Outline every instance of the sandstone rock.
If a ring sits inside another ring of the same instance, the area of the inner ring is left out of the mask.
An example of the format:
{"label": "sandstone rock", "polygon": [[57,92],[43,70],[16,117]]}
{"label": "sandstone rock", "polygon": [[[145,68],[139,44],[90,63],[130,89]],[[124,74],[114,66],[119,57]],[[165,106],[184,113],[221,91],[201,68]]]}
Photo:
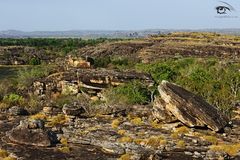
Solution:
{"label": "sandstone rock", "polygon": [[79,88],[77,84],[66,82],[68,81],[63,81],[59,83],[63,84],[62,85],[62,94],[65,95],[75,95],[79,92]]}
{"label": "sandstone rock", "polygon": [[166,103],[160,98],[156,98],[154,101],[152,115],[153,113],[153,117],[158,120],[161,121],[168,123],[176,121],[177,119],[172,113],[167,110],[166,109]]}
{"label": "sandstone rock", "polygon": [[50,146],[57,141],[56,138],[55,134],[53,132],[44,130],[38,127],[36,123],[33,127],[33,124],[35,124],[28,121],[21,121],[20,125],[15,128],[12,129],[8,134],[9,139],[13,142],[21,144],[37,146],[42,147],[48,147]]}
{"label": "sandstone rock", "polygon": [[209,104],[200,97],[188,91],[181,87],[166,81],[162,81],[161,85],[159,85],[158,89],[162,99],[165,101],[166,105],[165,107],[167,111],[168,111],[184,124],[190,127],[202,127],[206,126],[211,129],[215,131],[218,131],[222,129],[227,124],[228,120],[226,116],[222,113],[215,107]]}
{"label": "sandstone rock", "polygon": [[34,81],[33,92],[37,95],[50,95],[54,92],[59,92],[63,94],[68,94],[72,95],[76,94],[80,91],[79,88],[84,88],[88,90],[94,91],[98,91],[98,92],[105,88],[107,88],[110,86],[116,86],[129,82],[129,81],[138,80],[142,81],[151,86],[154,82],[152,78],[149,74],[146,74],[134,72],[121,72],[113,70],[99,69],[73,69],[63,72],[55,73],[51,75],[46,78],[44,78],[35,82]]}
{"label": "sandstone rock", "polygon": [[85,113],[85,109],[83,107],[79,106],[73,106],[75,105],[72,106],[65,104],[62,109],[63,113],[68,116],[78,116],[82,114],[83,113]]}
{"label": "sandstone rock", "polygon": [[9,114],[13,116],[24,115],[28,115],[28,112],[23,108],[18,106],[14,106],[12,107],[8,110]]}

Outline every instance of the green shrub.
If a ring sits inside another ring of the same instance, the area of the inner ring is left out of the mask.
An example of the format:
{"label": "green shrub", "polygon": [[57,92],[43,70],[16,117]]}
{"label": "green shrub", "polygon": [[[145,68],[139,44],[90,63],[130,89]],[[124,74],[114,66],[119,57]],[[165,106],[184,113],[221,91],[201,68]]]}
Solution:
{"label": "green shrub", "polygon": [[94,61],[94,67],[101,68],[105,68],[111,63],[111,59],[108,55],[107,57],[103,57],[95,58]]}
{"label": "green shrub", "polygon": [[163,60],[149,64],[138,64],[135,66],[138,71],[146,72],[151,74],[154,79],[158,84],[164,79],[175,83],[183,87],[196,94],[201,96],[205,99],[211,104],[219,108],[226,113],[230,115],[235,102],[240,99],[240,64],[236,63],[232,63],[231,61],[214,58],[182,58],[180,59],[171,59]]}
{"label": "green shrub", "polygon": [[3,97],[3,102],[10,105],[17,105],[25,103],[24,102],[24,98],[21,96],[17,94],[13,93],[10,94]]}
{"label": "green shrub", "polygon": [[34,57],[35,58],[31,58],[29,61],[29,65],[40,65],[41,64],[41,60],[38,58]]}
{"label": "green shrub", "polygon": [[178,74],[176,70],[173,65],[165,63],[163,63],[159,62],[161,63],[156,63],[147,65],[143,64],[139,64],[136,66],[137,70],[141,70],[151,74],[154,80],[159,83],[160,82],[163,80],[173,81],[177,76]]}
{"label": "green shrub", "polygon": [[54,68],[52,67],[54,66],[44,65],[38,65],[40,66],[35,66],[31,68],[26,68],[22,70],[19,71],[17,75],[16,82],[17,80],[17,87],[20,89],[25,89],[29,88],[36,79],[43,77],[48,76]]}
{"label": "green shrub", "polygon": [[151,98],[151,94],[150,92],[144,85],[137,81],[135,81],[130,83],[118,86],[119,87],[111,88],[109,89],[104,92],[104,96],[105,95],[107,99],[107,103],[114,104],[118,103],[127,104],[144,104],[149,103]]}

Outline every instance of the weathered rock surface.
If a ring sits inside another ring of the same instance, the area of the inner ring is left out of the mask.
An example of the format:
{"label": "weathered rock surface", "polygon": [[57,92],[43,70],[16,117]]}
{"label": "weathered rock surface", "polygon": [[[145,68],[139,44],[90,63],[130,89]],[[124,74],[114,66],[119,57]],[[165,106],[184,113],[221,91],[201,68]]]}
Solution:
{"label": "weathered rock surface", "polygon": [[140,73],[134,72],[121,72],[112,70],[100,69],[71,69],[71,70],[64,72],[57,73],[53,74],[48,77],[38,81],[34,82],[33,87],[33,92],[37,95],[49,94],[56,92],[65,93],[69,92],[69,94],[76,94],[80,92],[81,88],[83,88],[91,90],[101,91],[101,90],[110,86],[116,86],[129,82],[129,81],[138,80],[142,81],[151,86],[154,82],[151,76],[147,74]]}
{"label": "weathered rock surface", "polygon": [[65,104],[62,109],[63,113],[68,116],[77,116],[81,115],[81,114],[86,112],[84,108],[80,106],[75,106],[77,105],[70,106],[66,104]]}
{"label": "weathered rock surface", "polygon": [[23,108],[18,106],[14,106],[10,108],[9,107],[8,113],[9,111],[9,114],[13,116],[24,115],[28,115],[28,112]]}
{"label": "weathered rock surface", "polygon": [[41,125],[44,125],[37,122],[23,121],[21,121],[19,126],[18,126],[10,131],[8,135],[10,140],[16,143],[20,144],[31,145],[41,147],[48,147],[50,146],[55,142],[56,138],[55,138],[54,134],[49,131],[42,129],[45,128]]}
{"label": "weathered rock surface", "polygon": [[200,97],[188,91],[181,87],[163,80],[163,82],[159,85],[158,89],[160,93],[161,97],[165,102],[166,104],[165,109],[173,115],[179,120],[186,125],[190,127],[202,127],[206,126],[211,129],[215,131],[218,131],[222,129],[228,122],[228,121],[227,117],[216,108],[205,101]]}
{"label": "weathered rock surface", "polygon": [[152,115],[153,113],[153,117],[158,120],[161,121],[168,123],[172,122],[177,120],[177,119],[170,111],[166,110],[166,105],[165,101],[164,101],[160,98],[156,98],[154,101]]}

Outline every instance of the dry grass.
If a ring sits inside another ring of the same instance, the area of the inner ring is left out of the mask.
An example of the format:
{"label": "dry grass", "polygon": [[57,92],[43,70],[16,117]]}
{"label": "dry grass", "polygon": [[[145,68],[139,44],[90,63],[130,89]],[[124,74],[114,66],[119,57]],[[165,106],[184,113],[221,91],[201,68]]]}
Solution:
{"label": "dry grass", "polygon": [[9,157],[11,156],[1,159],[3,160],[17,160],[17,158],[13,157]]}
{"label": "dry grass", "polygon": [[123,155],[119,158],[117,159],[120,160],[131,160],[132,156],[132,154],[128,153],[127,153]]}
{"label": "dry grass", "polygon": [[156,120],[151,122],[150,123],[153,128],[159,129],[163,128],[162,127],[161,123],[160,125]]}
{"label": "dry grass", "polygon": [[112,128],[117,129],[120,124],[122,123],[120,119],[117,119],[113,120],[111,124]]}
{"label": "dry grass", "polygon": [[122,137],[119,139],[117,140],[121,143],[129,143],[133,142],[133,139],[130,137],[124,136],[126,137]]}
{"label": "dry grass", "polygon": [[126,130],[118,130],[118,134],[120,135],[124,135],[126,132]]}
{"label": "dry grass", "polygon": [[46,126],[51,127],[61,124],[63,124],[67,122],[68,120],[68,119],[65,115],[61,114],[58,114],[58,115],[51,117],[47,118],[48,123],[47,121]]}
{"label": "dry grass", "polygon": [[70,152],[70,148],[68,146],[65,146],[58,148],[59,151],[63,153],[69,153]]}
{"label": "dry grass", "polygon": [[206,141],[211,143],[212,144],[217,145],[218,144],[218,140],[217,137],[213,136],[203,136],[202,138]]}
{"label": "dry grass", "polygon": [[0,159],[3,158],[5,158],[9,156],[9,154],[6,150],[0,149]]}
{"label": "dry grass", "polygon": [[135,125],[142,125],[143,123],[142,119],[138,117],[136,117],[132,119],[131,118],[130,122]]}
{"label": "dry grass", "polygon": [[215,151],[220,151],[228,153],[230,156],[234,156],[238,153],[240,152],[240,143],[236,143],[238,144],[222,144],[214,145],[210,146],[210,150]]}
{"label": "dry grass", "polygon": [[29,117],[29,119],[34,120],[39,119],[43,120],[47,120],[48,116],[43,113],[39,112],[41,113],[38,113]]}
{"label": "dry grass", "polygon": [[166,145],[167,143],[167,141],[163,138],[165,137],[159,136],[151,136],[150,138],[146,139],[144,139],[143,143],[148,146],[154,147],[154,148],[158,147],[162,145]]}
{"label": "dry grass", "polygon": [[186,146],[186,145],[185,141],[181,140],[177,142],[176,146],[179,148],[185,148]]}

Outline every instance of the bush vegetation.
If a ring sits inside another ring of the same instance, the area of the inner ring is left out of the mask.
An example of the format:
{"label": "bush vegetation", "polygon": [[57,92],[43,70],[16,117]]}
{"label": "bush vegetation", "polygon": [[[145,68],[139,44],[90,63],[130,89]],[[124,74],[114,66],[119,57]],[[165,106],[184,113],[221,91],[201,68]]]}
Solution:
{"label": "bush vegetation", "polygon": [[135,81],[113,88],[111,88],[105,91],[104,94],[106,98],[106,102],[109,104],[129,104],[127,105],[136,104],[144,104],[149,103],[151,98],[151,94],[147,87],[145,86],[141,83],[137,81]]}
{"label": "bush vegetation", "polygon": [[138,71],[149,73],[151,74],[157,84],[158,84],[163,80],[167,80],[175,83],[201,96],[205,99],[211,104],[218,107],[226,113],[231,113],[232,108],[236,102],[240,99],[240,63],[233,63],[227,60],[223,60],[215,58],[182,58],[180,59],[168,59],[156,62],[149,64],[144,64],[140,63],[135,66]]}

